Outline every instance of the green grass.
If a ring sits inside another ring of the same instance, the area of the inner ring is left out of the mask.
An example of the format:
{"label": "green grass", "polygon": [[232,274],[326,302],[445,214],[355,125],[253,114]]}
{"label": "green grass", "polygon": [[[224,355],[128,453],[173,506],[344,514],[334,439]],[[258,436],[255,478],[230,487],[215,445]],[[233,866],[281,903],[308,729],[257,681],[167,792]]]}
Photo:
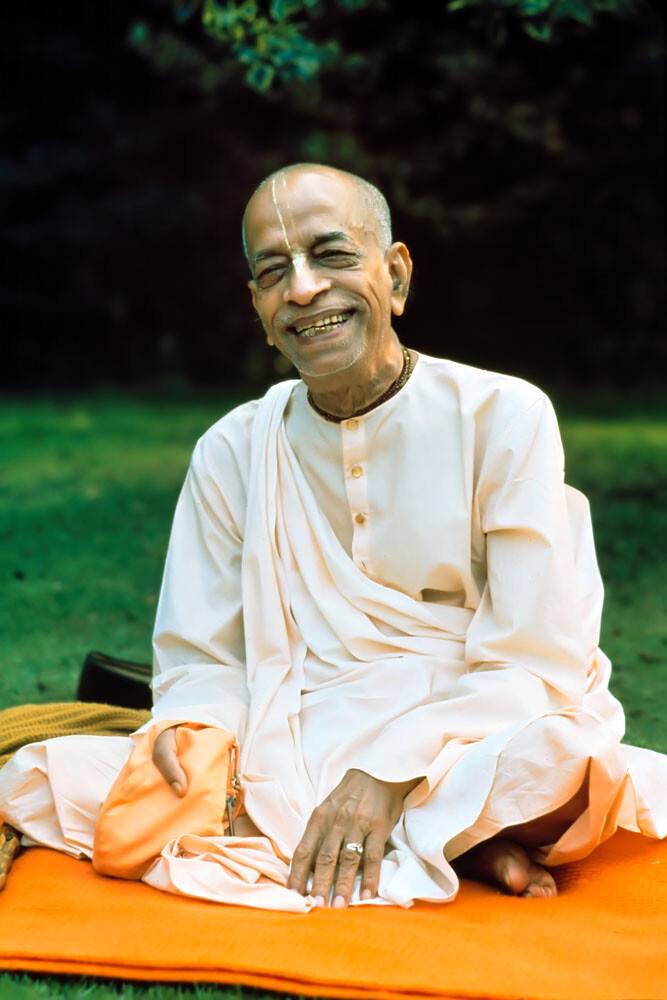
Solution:
{"label": "green grass", "polygon": [[[3,669],[0,675],[0,705],[72,699],[84,654],[94,647],[125,659],[150,660],[150,636],[171,516],[195,438],[239,399],[229,397],[169,400],[102,394],[68,398],[9,400],[0,403],[0,578],[2,582],[0,633],[3,638]],[[583,490],[591,500],[599,560],[607,589],[601,645],[614,662],[612,688],[626,707],[627,741],[667,752],[667,736],[660,718],[667,696],[667,627],[663,578],[667,534],[667,406],[656,397],[650,399],[603,397],[564,401],[559,410],[567,458],[567,481]],[[132,998],[172,1000],[182,996],[245,998],[265,995],[242,989],[107,984],[99,980],[0,975],[0,998]]]}
{"label": "green grass", "polygon": [[198,984],[183,985],[152,984],[109,981],[84,977],[33,976],[25,974],[2,974],[0,978],[0,1000],[52,1000],[57,997],[66,1000],[109,1000],[114,997],[123,1000],[215,1000],[278,1000],[285,1000],[285,995],[238,987],[225,988]]}
{"label": "green grass", "polygon": [[150,660],[150,635],[172,512],[195,439],[237,400],[227,398],[202,402],[165,402],[100,396],[58,401],[3,402],[0,406],[0,449],[4,457],[0,501],[0,562],[5,598],[0,618],[5,666],[0,679],[0,704],[8,705],[28,701],[44,702],[73,697],[83,654],[98,647],[124,658]]}

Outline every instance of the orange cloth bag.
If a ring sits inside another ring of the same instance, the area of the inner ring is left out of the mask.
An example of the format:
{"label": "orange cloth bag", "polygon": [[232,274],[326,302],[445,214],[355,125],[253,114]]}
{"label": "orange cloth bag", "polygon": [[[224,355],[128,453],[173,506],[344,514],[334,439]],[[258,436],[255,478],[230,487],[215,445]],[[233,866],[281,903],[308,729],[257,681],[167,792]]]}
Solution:
{"label": "orange cloth bag", "polygon": [[228,832],[241,809],[236,763],[238,745],[233,735],[224,730],[192,724],[176,726],[176,745],[179,762],[189,782],[185,797],[179,797],[167,783],[152,760],[154,743],[160,733],[170,727],[157,725],[137,737],[135,747],[112,787],[102,807],[95,827],[92,863],[97,873],[127,879],[140,879],[168,842],[184,834],[204,836],[221,836]]}

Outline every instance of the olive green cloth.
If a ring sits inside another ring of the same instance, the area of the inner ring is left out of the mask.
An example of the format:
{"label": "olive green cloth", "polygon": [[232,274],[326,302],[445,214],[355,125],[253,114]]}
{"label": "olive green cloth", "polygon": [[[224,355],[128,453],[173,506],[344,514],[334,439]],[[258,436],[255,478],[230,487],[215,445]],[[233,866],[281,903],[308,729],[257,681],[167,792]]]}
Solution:
{"label": "olive green cloth", "polygon": [[129,735],[150,719],[150,711],[126,708],[112,705],[81,702],[64,702],[43,704],[28,704],[0,710],[0,766],[7,762],[16,750],[27,744],[65,735]]}

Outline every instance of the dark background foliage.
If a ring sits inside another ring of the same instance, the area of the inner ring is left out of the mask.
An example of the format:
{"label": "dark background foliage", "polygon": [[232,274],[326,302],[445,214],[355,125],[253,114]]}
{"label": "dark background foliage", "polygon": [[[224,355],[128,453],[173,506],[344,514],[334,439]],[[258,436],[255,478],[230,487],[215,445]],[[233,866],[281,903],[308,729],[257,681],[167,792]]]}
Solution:
{"label": "dark background foliage", "polygon": [[393,208],[395,235],[409,244],[416,265],[413,297],[399,331],[406,342],[431,353],[524,375],[542,382],[634,384],[656,379],[664,368],[664,245],[662,199],[664,26],[654,6],[622,0],[515,0],[412,4],[399,0],[365,0],[255,3],[175,2],[42,3],[6,6],[0,49],[3,70],[0,190],[5,206],[1,238],[2,387],[16,389],[183,380],[203,384],[262,383],[284,372],[266,350],[250,308],[238,231],[244,203],[261,176],[284,163],[301,160],[327,161],[366,176],[383,187]]}

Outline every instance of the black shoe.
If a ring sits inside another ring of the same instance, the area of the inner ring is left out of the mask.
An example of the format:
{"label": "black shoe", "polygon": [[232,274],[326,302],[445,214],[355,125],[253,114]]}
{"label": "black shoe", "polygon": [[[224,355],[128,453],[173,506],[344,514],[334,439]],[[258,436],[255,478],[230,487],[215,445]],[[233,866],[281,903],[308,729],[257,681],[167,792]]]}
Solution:
{"label": "black shoe", "polygon": [[86,656],[77,688],[77,699],[81,701],[108,704],[130,708],[147,709],[152,708],[152,693],[149,685],[152,677],[152,666],[117,659],[100,652],[93,651]]}

